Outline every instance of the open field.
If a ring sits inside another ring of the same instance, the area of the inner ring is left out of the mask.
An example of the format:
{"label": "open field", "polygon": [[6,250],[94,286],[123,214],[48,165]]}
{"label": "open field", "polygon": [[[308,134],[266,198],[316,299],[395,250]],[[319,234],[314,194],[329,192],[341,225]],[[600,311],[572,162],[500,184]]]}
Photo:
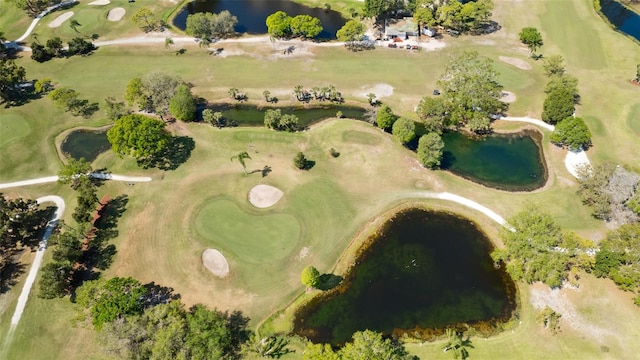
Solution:
{"label": "open field", "polygon": [[[130,159],[118,159],[111,151],[101,155],[93,165],[116,173],[151,176],[154,181],[128,186],[124,183],[104,183],[98,196],[128,194],[127,210],[118,222],[117,257],[105,276],[131,276],[175,288],[187,305],[200,302],[224,310],[239,309],[251,317],[253,326],[289,304],[304,291],[299,279],[300,271],[310,263],[323,272],[330,272],[356,234],[373,229],[379,215],[409,200],[460,213],[479,223],[498,246],[498,225],[476,212],[448,202],[416,199],[412,194],[419,190],[446,191],[472,199],[507,217],[531,201],[551,212],[563,227],[598,241],[607,227],[592,218],[575,194],[576,182],[563,166],[564,151],[550,145],[547,131],[543,141],[551,178],[545,188],[529,193],[509,193],[486,188],[442,171],[430,171],[419,166],[414,155],[383,132],[363,122],[332,119],[301,133],[278,133],[262,128],[216,129],[200,123],[170,125],[171,133],[192,137],[197,144],[188,161],[174,171],[142,170]],[[366,99],[355,95],[364,87],[387,83],[394,93],[384,100],[397,114],[414,117],[412,110],[422,96],[431,93],[451,53],[470,48],[492,59],[506,89],[518,95],[509,115],[539,117],[544,99],[541,63],[532,60],[516,38],[521,26],[537,26],[545,39],[544,56],[560,54],[566,59],[568,72],[578,77],[582,102],[578,109],[594,133],[594,148],[587,152],[593,163],[610,160],[637,167],[640,156],[640,88],[630,85],[640,47],[603,24],[587,0],[541,2],[527,0],[496,3],[495,18],[504,28],[490,36],[445,38],[446,48],[437,51],[413,53],[395,48],[353,53],[341,47],[301,47],[289,58],[276,57],[272,43],[220,44],[231,56],[213,57],[195,43],[185,45],[187,53],[177,56],[163,45],[105,46],[89,56],[58,59],[40,65],[26,55],[17,61],[27,69],[28,78],[50,77],[59,85],[73,88],[90,101],[102,104],[107,95],[122,100],[127,81],[152,69],[177,74],[194,85],[193,93],[211,101],[227,101],[227,90],[233,86],[248,94],[250,102],[263,103],[262,91],[267,89],[281,98],[280,105],[293,104],[290,93],[296,84],[312,87],[334,84],[350,104],[366,105]],[[521,323],[514,322],[509,330],[489,339],[473,338],[472,358],[568,358],[631,358],[640,351],[638,342],[640,314],[628,295],[616,289],[611,282],[583,275],[580,290],[568,290],[563,298],[574,306],[575,314],[563,314],[561,334],[552,336],[535,323],[531,299],[538,286],[521,285]],[[45,97],[16,108],[0,108],[0,183],[56,174],[61,164],[53,143],[57,135],[72,127],[106,125],[103,109],[87,120],[66,115]],[[45,301],[32,296],[7,354],[10,359],[70,359],[101,358],[92,330],[69,324],[75,313],[67,299]],[[89,7],[83,3],[73,9],[82,33],[100,33],[101,40],[141,34],[126,22],[136,9],[130,7],[121,23],[107,22],[105,13],[117,4]],[[75,193],[56,184],[5,190],[9,196],[36,196],[57,193],[67,199],[67,221],[75,204]],[[259,209],[248,203],[247,192],[256,184],[273,185],[285,193],[274,207]],[[229,276],[218,279],[201,264],[201,254],[206,247],[221,250],[230,264]],[[6,334],[20,284],[0,297],[0,339]],[[425,358],[451,358],[440,350],[441,342],[408,345],[409,351]],[[52,13],[37,28],[41,41],[52,36],[74,37],[67,23],[54,30],[45,26],[60,13]],[[249,151],[248,172],[269,165],[273,170],[266,178],[257,173],[244,176],[239,164],[228,159],[242,151]],[[317,164],[308,172],[296,170],[292,163],[293,155],[300,150]],[[16,21],[24,29],[28,24],[3,1],[0,5],[0,21]],[[529,63],[531,70],[524,70],[498,60],[501,55]],[[496,123],[500,130],[516,130],[522,124]],[[333,147],[342,154],[333,159],[327,150]],[[152,1],[139,0],[131,6],[149,6]],[[300,351],[283,359],[300,359]],[[276,48],[287,47],[286,42],[276,42]],[[566,21],[566,13],[573,13],[571,23]],[[579,319],[591,327],[579,327]],[[593,336],[604,330],[605,337]]]}

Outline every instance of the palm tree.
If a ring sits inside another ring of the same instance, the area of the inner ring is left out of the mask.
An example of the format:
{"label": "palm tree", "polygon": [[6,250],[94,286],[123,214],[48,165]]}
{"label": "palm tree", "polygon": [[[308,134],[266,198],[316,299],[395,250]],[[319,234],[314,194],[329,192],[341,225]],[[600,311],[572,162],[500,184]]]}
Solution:
{"label": "palm tree", "polygon": [[263,92],[263,96],[265,97],[265,101],[268,102],[270,102],[270,91],[266,90],[264,91]]}
{"label": "palm tree", "polygon": [[165,40],[164,45],[165,43],[165,48],[168,49],[174,44],[174,42],[172,38],[170,37],[166,37]]}
{"label": "palm tree", "polygon": [[237,100],[237,96],[239,91],[237,88],[231,88],[228,90],[228,94],[233,100]]}
{"label": "palm tree", "polygon": [[301,101],[302,93],[303,86],[301,85],[296,85],[293,92],[297,99],[297,100]]}
{"label": "palm tree", "polygon": [[241,165],[243,169],[244,174],[247,175],[246,168],[245,159],[252,159],[246,151],[244,152],[240,152],[239,154],[232,157],[231,156],[231,161],[236,160],[236,158]]}
{"label": "palm tree", "polygon": [[40,44],[38,37],[38,33],[34,32],[32,32],[31,36],[34,40],[36,43]]}
{"label": "palm tree", "polygon": [[78,32],[77,27],[81,26],[81,24],[77,21],[78,20],[72,19],[69,24],[70,28],[74,30],[77,34]]}
{"label": "palm tree", "polygon": [[466,360],[469,356],[468,348],[474,348],[469,338],[463,339],[463,333],[448,328],[446,330],[446,334],[448,341],[443,347],[443,351],[446,352],[451,350],[453,355],[454,359],[459,359]]}

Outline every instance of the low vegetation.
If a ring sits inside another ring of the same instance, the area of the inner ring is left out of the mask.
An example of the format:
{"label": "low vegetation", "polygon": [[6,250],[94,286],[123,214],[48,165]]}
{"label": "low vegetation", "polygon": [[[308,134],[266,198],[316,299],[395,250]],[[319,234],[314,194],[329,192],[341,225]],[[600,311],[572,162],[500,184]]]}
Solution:
{"label": "low vegetation", "polygon": [[636,296],[633,302],[640,307],[640,223],[633,224],[627,224],[609,232],[604,240],[600,241],[600,251],[596,254],[595,263],[593,271],[596,276],[603,277],[609,277],[623,290],[633,292]]}

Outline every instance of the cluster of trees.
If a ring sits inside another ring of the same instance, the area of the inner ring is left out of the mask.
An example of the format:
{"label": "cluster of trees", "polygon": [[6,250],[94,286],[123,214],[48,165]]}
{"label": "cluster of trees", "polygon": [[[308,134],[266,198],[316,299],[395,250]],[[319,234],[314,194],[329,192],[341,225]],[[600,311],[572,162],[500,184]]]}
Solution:
{"label": "cluster of trees", "polygon": [[319,101],[329,101],[339,103],[345,102],[341,92],[337,91],[336,87],[331,84],[324,87],[313,87],[309,90],[305,89],[302,85],[296,85],[294,88],[293,93],[297,100],[301,102],[308,102],[313,99]]}
{"label": "cluster of trees", "polygon": [[0,291],[6,291],[5,287],[10,285],[14,275],[10,270],[14,255],[22,248],[36,246],[38,242],[38,235],[42,229],[46,226],[48,219],[48,212],[39,209],[35,200],[22,198],[10,199],[0,193],[0,276],[3,280]]}
{"label": "cluster of trees", "polygon": [[137,105],[139,109],[157,114],[162,118],[168,113],[179,120],[186,121],[192,121],[195,117],[196,103],[188,85],[183,80],[176,76],[158,72],[152,72],[140,78],[135,78],[130,81],[127,87],[125,95],[125,99],[129,106]]}
{"label": "cluster of trees", "polygon": [[48,8],[49,7],[61,3],[62,0],[9,0],[9,2],[13,3],[16,7],[27,12],[28,15],[35,17]]}
{"label": "cluster of trees", "polygon": [[265,111],[264,119],[264,123],[267,128],[273,129],[278,131],[282,131],[295,132],[298,128],[298,116],[291,114],[282,114],[281,109],[269,109]]}
{"label": "cluster of trees", "polygon": [[68,48],[65,52],[62,41],[59,37],[55,37],[46,41],[45,45],[43,45],[37,41],[31,44],[32,53],[31,58],[40,63],[48,61],[55,57],[60,57],[78,55],[87,55],[92,53],[96,49],[93,43],[77,36],[68,42]]}
{"label": "cluster of trees", "polygon": [[228,93],[229,97],[234,100],[240,102],[248,100],[248,96],[237,88],[229,88]]}
{"label": "cluster of trees", "polygon": [[133,14],[131,18],[131,22],[137,26],[145,32],[149,32],[163,29],[165,24],[162,20],[158,19],[150,9],[145,7],[141,7],[137,12]]}
{"label": "cluster of trees", "polygon": [[[433,0],[417,0],[413,12],[414,18],[420,23],[427,27],[440,26],[460,32],[475,31],[483,27],[490,19],[494,5],[491,0],[462,1],[454,0],[443,1]],[[382,0],[369,0],[372,1],[384,1]]]}
{"label": "cluster of trees", "polygon": [[363,39],[366,28],[364,24],[360,20],[352,19],[348,21],[337,31],[336,36],[339,41],[350,43],[360,41]]}
{"label": "cluster of trees", "polygon": [[202,113],[203,121],[208,123],[215,127],[221,128],[224,127],[232,127],[237,125],[233,119],[227,119],[223,117],[223,113],[218,111],[214,111],[211,109],[204,109]]}
{"label": "cluster of trees", "polygon": [[534,206],[529,206],[508,220],[514,230],[502,229],[501,236],[505,248],[494,250],[491,255],[495,262],[505,262],[507,271],[514,280],[530,283],[540,281],[552,287],[558,287],[579,269],[590,270],[593,264],[593,259],[588,253],[594,248],[593,243],[571,232],[562,231],[550,214]]}
{"label": "cluster of trees", "polygon": [[153,284],[144,285],[132,278],[113,278],[108,280],[87,281],[77,291],[76,301],[81,311],[89,316],[98,333],[98,341],[106,352],[121,359],[233,359],[239,357],[241,346],[249,339],[250,333],[247,329],[249,319],[237,311],[231,313],[208,309],[202,304],[195,305],[187,310],[179,300],[179,295],[173,294],[173,289],[161,287]]}
{"label": "cluster of trees", "polygon": [[610,231],[605,238],[600,243],[600,251],[596,254],[595,263],[593,270],[595,275],[599,277],[610,277],[621,289],[639,294],[633,299],[636,305],[640,306],[640,264],[640,223],[624,225],[617,229]]}
{"label": "cluster of trees", "polygon": [[235,34],[234,28],[238,22],[237,17],[233,15],[228,11],[224,10],[217,14],[208,12],[191,14],[187,16],[186,25],[185,30],[187,34],[195,37],[201,39],[200,45],[205,47],[209,45],[212,39],[223,38]]}
{"label": "cluster of trees", "polygon": [[416,358],[409,355],[402,344],[397,340],[393,338],[386,338],[380,333],[369,330],[365,330],[354,333],[351,342],[346,343],[343,347],[336,351],[328,344],[315,344],[308,342],[303,354],[303,360],[359,360],[363,359],[372,360],[411,360]]}
{"label": "cluster of trees", "polygon": [[266,17],[266,23],[269,35],[274,38],[281,38],[300,37],[308,39],[314,38],[322,32],[323,28],[319,19],[308,15],[298,15],[292,18],[285,11],[278,11]]}
{"label": "cluster of trees", "polygon": [[87,118],[89,117],[98,110],[98,103],[91,103],[86,99],[80,99],[80,94],[76,91],[69,88],[62,87],[50,91],[48,95],[50,99],[54,101],[57,106],[75,116],[81,116]]}
{"label": "cluster of trees", "polygon": [[2,58],[0,61],[0,100],[4,103],[11,105],[17,103],[24,95],[30,91],[27,87],[21,86],[26,83],[26,71],[23,67],[16,64],[13,59]]}
{"label": "cluster of trees", "polygon": [[508,105],[500,100],[503,96],[502,90],[503,86],[497,82],[498,74],[492,67],[491,60],[480,57],[476,51],[466,51],[453,57],[449,62],[445,72],[437,84],[442,88],[441,95],[435,98],[427,97],[423,98],[418,105],[417,112],[425,127],[429,131],[440,133],[447,128],[455,128],[467,125],[471,131],[478,133],[485,133],[491,130],[491,119],[504,112],[508,109]]}
{"label": "cluster of trees", "polygon": [[591,208],[593,217],[607,221],[611,221],[617,224],[633,223],[640,220],[640,175],[623,167],[608,162],[592,167],[586,167],[581,169],[578,180],[579,184],[578,194],[584,204],[588,205]]}
{"label": "cluster of trees", "polygon": [[137,114],[130,114],[117,119],[114,126],[107,131],[107,137],[112,149],[117,156],[122,157],[129,154],[138,160],[144,160],[155,157],[164,151],[171,141],[171,135],[165,129],[166,123],[160,120]]}

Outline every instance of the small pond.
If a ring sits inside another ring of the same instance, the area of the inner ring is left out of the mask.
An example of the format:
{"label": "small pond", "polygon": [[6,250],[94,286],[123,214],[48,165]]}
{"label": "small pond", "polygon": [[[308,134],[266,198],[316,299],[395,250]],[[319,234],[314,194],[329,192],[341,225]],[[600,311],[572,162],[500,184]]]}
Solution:
{"label": "small pond", "polygon": [[640,41],[640,14],[637,13],[627,8],[620,3],[614,0],[600,0],[601,11],[604,16],[620,31],[631,36]]}
{"label": "small pond", "polygon": [[339,345],[350,339],[354,332],[367,329],[397,335],[404,333],[415,337],[430,338],[433,334],[442,333],[444,328],[466,323],[488,332],[492,331],[497,323],[510,319],[515,309],[516,299],[515,285],[505,272],[503,267],[496,268],[489,254],[493,247],[486,236],[469,220],[452,214],[413,208],[398,213],[384,225],[359,253],[354,266],[340,286],[324,296],[317,297],[298,310],[294,324],[294,333],[308,338],[312,341]]}
{"label": "small pond", "polygon": [[490,187],[511,191],[530,191],[542,187],[546,182],[547,176],[541,144],[541,135],[533,131],[525,131],[517,134],[494,134],[482,137],[471,137],[459,132],[450,132],[443,134],[442,138],[445,144],[441,168],[450,171],[455,174]]}
{"label": "small pond", "polygon": [[335,117],[337,112],[340,110],[345,118],[363,120],[365,116],[366,109],[358,107],[342,105],[320,105],[307,108],[301,107],[258,107],[254,105],[244,104],[221,104],[209,106],[212,110],[222,112],[224,119],[235,121],[239,126],[264,126],[264,114],[267,109],[280,109],[283,114],[295,114],[298,118],[300,127],[304,127],[314,123],[328,118]]}
{"label": "small pond", "polygon": [[78,159],[83,158],[90,162],[94,161],[98,155],[108,150],[111,146],[107,138],[106,131],[108,130],[86,130],[82,129],[70,132],[61,144],[61,150],[66,155]]}
{"label": "small pond", "polygon": [[188,3],[176,16],[173,21],[173,24],[180,29],[184,30],[186,26],[186,19],[189,14],[204,12],[218,13],[224,10],[228,10],[231,14],[236,16],[238,20],[236,31],[241,33],[258,34],[267,34],[266,18],[270,15],[278,11],[285,11],[289,16],[293,17],[299,15],[308,15],[319,18],[323,27],[323,31],[318,36],[319,39],[334,39],[337,31],[346,23],[346,19],[338,12],[331,10],[327,10],[320,8],[312,8],[287,0],[197,0]]}

